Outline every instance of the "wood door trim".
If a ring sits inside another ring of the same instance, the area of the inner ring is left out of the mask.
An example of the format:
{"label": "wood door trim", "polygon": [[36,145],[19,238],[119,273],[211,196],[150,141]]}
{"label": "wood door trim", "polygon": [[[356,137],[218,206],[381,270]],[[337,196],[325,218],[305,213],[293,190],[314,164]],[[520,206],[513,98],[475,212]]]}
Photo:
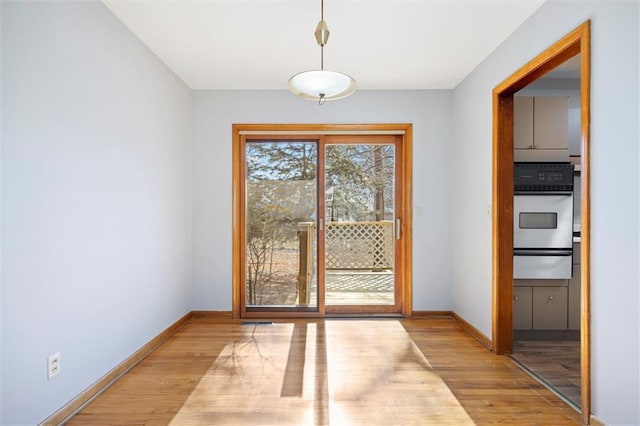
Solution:
{"label": "wood door trim", "polygon": [[239,134],[263,135],[286,134],[321,134],[325,135],[334,134],[364,134],[368,135],[383,134],[390,134],[390,132],[395,132],[392,134],[401,134],[406,131],[412,124],[404,123],[378,123],[376,124],[234,124],[233,128],[238,130]]}
{"label": "wood door trim", "polygon": [[327,134],[347,134],[354,135],[361,131],[360,135],[398,135],[401,139],[403,162],[400,168],[404,184],[402,192],[401,208],[404,215],[401,231],[406,238],[401,238],[400,246],[402,262],[397,269],[400,274],[401,296],[401,314],[405,317],[410,317],[412,312],[412,245],[410,237],[412,233],[412,123],[384,123],[382,124],[232,124],[232,131],[232,186],[232,227],[232,314],[233,318],[255,318],[267,315],[271,317],[315,317],[324,315],[324,302],[317,312],[293,311],[284,313],[266,312],[247,312],[244,304],[241,273],[244,269],[243,241],[244,237],[242,214],[244,195],[243,183],[244,169],[244,144],[246,135],[256,138],[271,136],[277,133],[293,137],[297,135],[307,139],[313,134],[320,138]]}
{"label": "wood door trim", "polygon": [[244,153],[243,151],[244,143],[241,138],[239,125],[233,124],[232,129],[233,140],[232,145],[232,249],[232,318],[240,318],[242,307],[242,294],[240,274],[235,271],[244,271],[242,264],[242,246],[241,242],[244,239],[240,213],[242,209],[243,186],[244,164]]}
{"label": "wood door trim", "polygon": [[[318,166],[317,170],[318,182],[318,194],[323,196],[318,196],[318,217],[323,219],[325,228],[327,221],[325,215],[326,210],[325,187],[325,179],[320,177],[325,175],[325,151],[324,147],[326,143],[326,137],[323,135],[318,138]],[[326,284],[325,267],[317,262],[317,282],[318,290],[317,299],[319,316],[324,317],[326,308],[325,295]],[[317,228],[317,259],[324,259],[326,250],[325,241],[325,232]]]}
{"label": "wood door trim", "polygon": [[401,232],[406,236],[411,236],[403,240],[402,245],[403,254],[402,259],[402,263],[398,269],[401,276],[403,291],[401,298],[402,305],[401,310],[402,315],[406,318],[410,318],[413,312],[412,303],[413,286],[412,281],[412,241],[413,205],[412,201],[413,187],[413,150],[412,146],[413,136],[411,124],[404,127],[405,132],[401,148],[402,152],[403,164],[401,168],[403,187],[402,205],[404,221],[401,225]]}
{"label": "wood door trim", "polygon": [[493,91],[493,170],[492,195],[493,199],[492,262],[493,275],[492,284],[492,345],[497,354],[511,352],[513,343],[512,325],[513,261],[512,255],[513,243],[513,94],[577,54],[581,55],[580,91],[581,119],[581,258],[581,395],[582,419],[585,424],[589,424],[591,405],[590,374],[590,226],[590,62],[590,21],[586,21],[526,64],[500,84]]}

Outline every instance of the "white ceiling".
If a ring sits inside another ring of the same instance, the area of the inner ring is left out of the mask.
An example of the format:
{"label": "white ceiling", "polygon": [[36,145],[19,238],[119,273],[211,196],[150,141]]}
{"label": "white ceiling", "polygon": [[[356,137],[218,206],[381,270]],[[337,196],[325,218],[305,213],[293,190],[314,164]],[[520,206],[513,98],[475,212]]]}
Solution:
{"label": "white ceiling", "polygon": [[[350,74],[362,89],[449,89],[454,87],[535,11],[545,0],[325,0],[324,15],[332,35],[325,49],[325,68]],[[192,89],[286,89],[288,78],[297,72],[320,68],[320,51],[313,34],[320,17],[320,0],[104,0],[105,4],[166,64]]]}

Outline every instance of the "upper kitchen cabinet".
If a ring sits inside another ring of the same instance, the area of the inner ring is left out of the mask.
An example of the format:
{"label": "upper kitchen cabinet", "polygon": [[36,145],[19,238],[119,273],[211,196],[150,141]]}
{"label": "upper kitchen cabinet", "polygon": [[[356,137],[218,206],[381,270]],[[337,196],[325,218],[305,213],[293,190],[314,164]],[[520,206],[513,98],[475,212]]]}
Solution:
{"label": "upper kitchen cabinet", "polygon": [[568,112],[568,118],[569,156],[573,157],[577,157],[581,156],[581,131],[580,127],[581,123],[581,111],[580,107],[571,107],[570,105]]}
{"label": "upper kitchen cabinet", "polygon": [[569,153],[569,122],[568,96],[514,96],[514,161],[568,161]]}

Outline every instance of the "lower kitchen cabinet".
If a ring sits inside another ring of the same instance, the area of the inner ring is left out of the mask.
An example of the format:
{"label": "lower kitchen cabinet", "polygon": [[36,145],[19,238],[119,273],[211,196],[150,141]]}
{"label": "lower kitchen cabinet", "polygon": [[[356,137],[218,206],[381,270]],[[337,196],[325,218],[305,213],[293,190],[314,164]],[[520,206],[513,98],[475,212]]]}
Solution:
{"label": "lower kitchen cabinet", "polygon": [[523,280],[518,280],[518,285],[514,286],[513,291],[513,330],[567,330],[569,323],[568,317],[570,304],[568,299],[569,291],[566,279],[563,286],[542,286],[538,285],[530,286],[522,286]]}
{"label": "lower kitchen cabinet", "polygon": [[569,330],[580,330],[581,306],[580,300],[581,298],[581,278],[580,253],[580,243],[574,243],[573,250],[574,250],[573,263],[573,275],[569,282],[568,290],[569,294],[568,309],[568,326]]}
{"label": "lower kitchen cabinet", "polygon": [[532,300],[533,295],[532,291],[532,287],[514,287],[513,306],[513,328],[517,330],[531,330],[532,326]]}
{"label": "lower kitchen cabinet", "polygon": [[532,329],[537,330],[566,330],[568,326],[567,312],[568,300],[567,287],[533,287]]}
{"label": "lower kitchen cabinet", "polygon": [[514,280],[513,295],[513,329],[527,331],[548,331],[554,333],[558,331],[579,330],[581,317],[581,302],[580,243],[574,243],[573,270],[573,276],[569,279],[518,279]]}

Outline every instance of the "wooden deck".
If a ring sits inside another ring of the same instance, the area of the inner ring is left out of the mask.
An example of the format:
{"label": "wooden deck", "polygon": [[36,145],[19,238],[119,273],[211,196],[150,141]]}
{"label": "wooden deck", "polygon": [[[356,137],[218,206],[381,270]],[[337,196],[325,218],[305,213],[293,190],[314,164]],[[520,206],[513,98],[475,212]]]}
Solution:
{"label": "wooden deck", "polygon": [[485,424],[548,425],[581,424],[578,413],[515,365],[509,357],[494,355],[465,333],[457,323],[448,319],[412,320],[304,320],[274,322],[270,325],[243,324],[239,321],[194,318],[165,343],[69,421],[69,425],[101,425],[162,424],[185,425],[443,425]]}
{"label": "wooden deck", "polygon": [[361,272],[347,271],[339,272],[334,271],[326,273],[326,284],[325,301],[327,305],[394,305],[394,275],[392,271],[376,272]]}

